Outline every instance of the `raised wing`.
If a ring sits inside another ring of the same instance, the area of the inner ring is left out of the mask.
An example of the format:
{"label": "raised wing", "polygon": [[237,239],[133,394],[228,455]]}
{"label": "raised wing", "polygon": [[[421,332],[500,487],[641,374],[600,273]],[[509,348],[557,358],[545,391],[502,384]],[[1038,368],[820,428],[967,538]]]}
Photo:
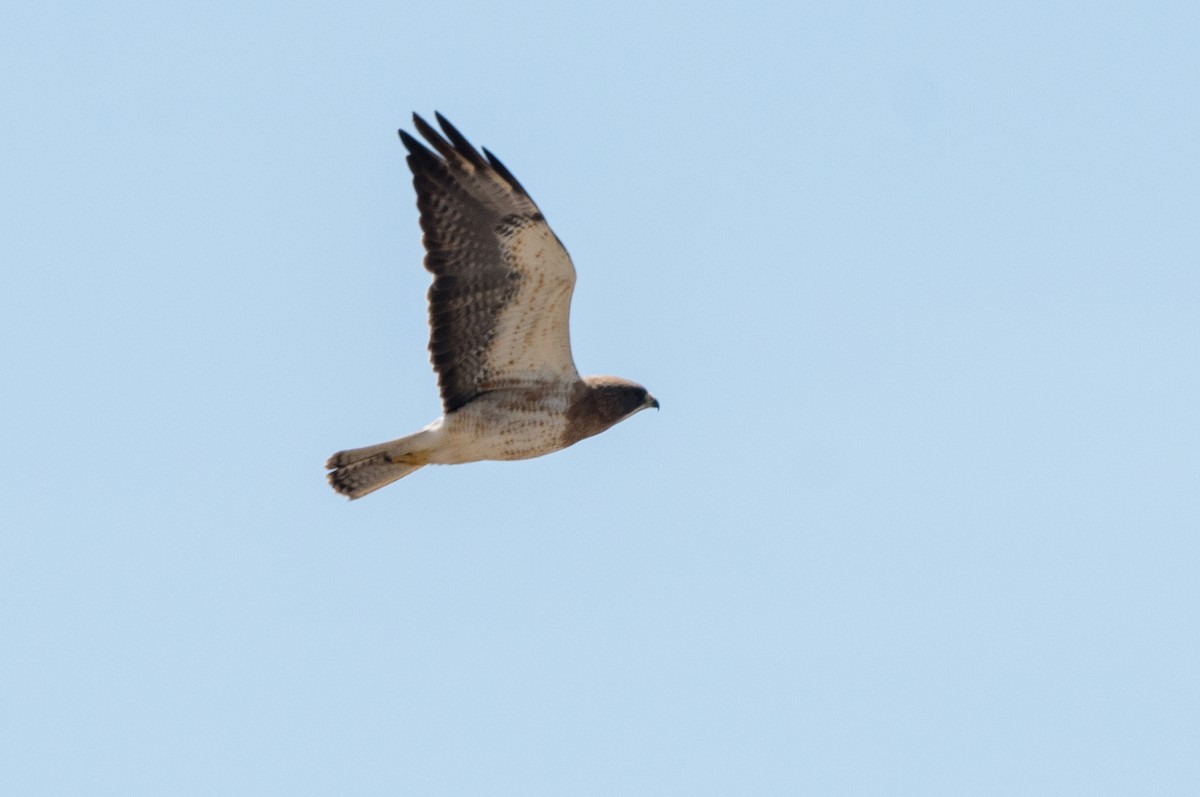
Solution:
{"label": "raised wing", "polygon": [[483,157],[441,114],[435,115],[445,137],[414,113],[414,128],[431,144],[434,152],[403,130],[398,132],[409,153],[407,161],[413,174],[426,250],[425,267],[436,276],[428,293],[431,334],[429,347],[446,413],[451,412],[487,390],[579,379],[571,354],[569,336],[569,307],[575,281],[575,270],[566,251],[518,180],[485,148]]}

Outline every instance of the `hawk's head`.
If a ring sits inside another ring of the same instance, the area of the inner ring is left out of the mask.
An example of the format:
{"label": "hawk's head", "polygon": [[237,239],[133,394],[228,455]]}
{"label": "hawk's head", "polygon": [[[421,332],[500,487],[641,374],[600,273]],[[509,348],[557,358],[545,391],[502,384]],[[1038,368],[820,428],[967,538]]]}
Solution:
{"label": "hawk's head", "polygon": [[591,376],[583,378],[584,385],[568,408],[568,422],[567,437],[571,443],[599,433],[642,410],[651,407],[658,409],[660,404],[644,387],[629,380],[610,376]]}

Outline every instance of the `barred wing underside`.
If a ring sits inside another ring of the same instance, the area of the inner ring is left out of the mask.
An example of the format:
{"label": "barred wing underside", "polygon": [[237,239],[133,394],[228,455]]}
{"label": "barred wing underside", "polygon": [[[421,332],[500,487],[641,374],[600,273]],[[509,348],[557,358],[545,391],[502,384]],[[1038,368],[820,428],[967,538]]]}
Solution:
{"label": "barred wing underside", "polygon": [[432,151],[402,130],[399,134],[408,151],[426,250],[425,267],[436,276],[428,294],[431,334],[429,347],[446,413],[454,411],[482,393],[507,387],[524,387],[547,382],[574,382],[579,379],[570,350],[569,309],[576,275],[570,257],[522,186],[488,150],[482,155],[438,113],[436,118],[445,136],[414,114],[415,129],[434,147]]}

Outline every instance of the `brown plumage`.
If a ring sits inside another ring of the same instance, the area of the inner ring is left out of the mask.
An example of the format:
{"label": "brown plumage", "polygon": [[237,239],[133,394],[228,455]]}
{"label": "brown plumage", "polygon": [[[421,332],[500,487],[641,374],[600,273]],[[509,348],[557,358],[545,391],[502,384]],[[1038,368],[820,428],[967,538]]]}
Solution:
{"label": "brown plumage", "polygon": [[444,415],[417,433],[388,443],[339,452],[327,460],[328,480],[335,490],[351,498],[359,498],[428,464],[452,464],[483,460],[515,460],[545,455],[601,432],[644,408],[659,406],[642,385],[611,376],[580,377],[572,359],[569,336],[569,308],[576,275],[569,256],[526,191],[496,157],[485,149],[482,155],[439,113],[440,133],[414,113],[414,126],[432,150],[404,131],[398,133],[408,152],[426,250],[425,266],[435,277],[429,291],[430,353],[442,398]]}

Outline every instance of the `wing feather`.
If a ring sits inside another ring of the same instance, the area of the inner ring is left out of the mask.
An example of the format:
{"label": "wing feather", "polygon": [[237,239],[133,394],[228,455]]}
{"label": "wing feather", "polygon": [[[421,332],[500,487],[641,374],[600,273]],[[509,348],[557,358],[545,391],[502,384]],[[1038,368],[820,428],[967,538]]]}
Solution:
{"label": "wing feather", "polygon": [[442,134],[414,113],[414,126],[432,150],[401,129],[400,137],[408,152],[426,250],[425,267],[435,275],[428,294],[431,333],[429,347],[446,413],[459,408],[485,391],[579,378],[571,354],[569,338],[569,308],[576,275],[568,254],[520,183],[488,150],[482,156],[455,127],[437,113]]}

